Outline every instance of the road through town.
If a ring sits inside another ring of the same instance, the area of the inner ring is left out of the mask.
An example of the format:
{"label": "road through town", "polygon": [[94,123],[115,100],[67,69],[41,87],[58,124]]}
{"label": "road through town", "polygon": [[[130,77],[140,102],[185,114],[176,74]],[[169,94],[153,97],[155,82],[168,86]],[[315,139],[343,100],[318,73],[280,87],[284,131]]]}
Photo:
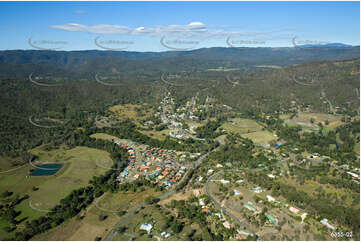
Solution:
{"label": "road through town", "polygon": [[[142,207],[146,205],[146,203],[144,202],[142,202],[134,208],[129,211],[128,213],[121,221],[116,227],[116,228],[112,230],[105,240],[108,241],[112,240],[113,237],[119,228],[124,225],[130,216],[134,215],[134,213]],[[198,158],[193,164],[192,169],[196,169],[208,155],[210,152],[208,153],[207,153]],[[156,198],[157,200],[161,200],[168,197],[174,193],[175,191],[175,189],[172,190]],[[180,181],[179,184],[183,182],[184,178],[188,176],[186,175],[184,175]],[[188,172],[191,170],[190,168]],[[213,151],[215,150],[210,151],[212,152]]]}

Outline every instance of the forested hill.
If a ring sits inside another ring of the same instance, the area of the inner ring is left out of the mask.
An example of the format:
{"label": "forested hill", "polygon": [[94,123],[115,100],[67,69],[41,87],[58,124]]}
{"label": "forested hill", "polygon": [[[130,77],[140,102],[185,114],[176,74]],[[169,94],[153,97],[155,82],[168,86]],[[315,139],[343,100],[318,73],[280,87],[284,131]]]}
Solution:
{"label": "forested hill", "polygon": [[[110,65],[118,72],[133,70],[149,72],[169,70],[173,71],[178,70],[202,70],[221,67],[230,68],[248,68],[260,65],[265,65],[288,66],[296,64],[303,64],[312,61],[335,61],[359,58],[360,51],[359,46],[349,47],[289,48],[290,47],[278,48],[224,48],[220,47],[199,49],[190,51],[145,52],[115,51],[100,51],[96,50],[78,51],[53,51],[31,50],[18,50],[0,51],[0,64],[2,76],[13,76],[13,71],[10,69],[16,68],[19,76],[23,70],[25,75],[29,64],[37,65],[33,68],[41,68],[37,66],[43,66],[63,69],[79,73],[83,75],[95,72],[109,71],[106,69]],[[16,65],[11,68],[1,68],[4,65]]]}

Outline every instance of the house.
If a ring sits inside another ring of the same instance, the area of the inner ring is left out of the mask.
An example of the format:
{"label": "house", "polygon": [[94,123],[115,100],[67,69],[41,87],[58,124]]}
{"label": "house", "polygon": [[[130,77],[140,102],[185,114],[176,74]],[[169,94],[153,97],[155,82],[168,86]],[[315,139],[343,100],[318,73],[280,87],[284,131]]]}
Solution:
{"label": "house", "polygon": [[266,196],[268,201],[271,202],[275,202],[275,198],[271,197],[273,196],[267,195]]}
{"label": "house", "polygon": [[234,189],[234,194],[235,196],[239,196],[240,194],[240,192],[238,190]]}
{"label": "house", "polygon": [[171,236],[171,234],[164,231],[164,232],[161,233],[161,236],[164,236],[162,237],[167,238]]}
{"label": "house", "polygon": [[268,174],[267,176],[273,179],[274,178],[276,177],[272,174]]}
{"label": "house", "polygon": [[223,222],[223,226],[228,229],[230,229],[230,225],[228,221],[224,221],[226,222]]}
{"label": "house", "polygon": [[250,201],[249,203],[248,201],[248,203],[243,206],[250,210],[254,212],[257,212],[257,210]]}
{"label": "house", "polygon": [[203,179],[202,175],[201,178],[200,176],[198,180],[200,183]]}
{"label": "house", "polygon": [[322,224],[333,230],[335,230],[335,227],[328,223],[328,219],[324,218],[326,219],[324,219],[320,221],[321,223]]}
{"label": "house", "polygon": [[193,189],[193,193],[197,198],[201,193],[200,189],[195,189],[194,191]]}
{"label": "house", "polygon": [[241,183],[245,181],[242,179],[240,179],[235,182],[237,183]]}
{"label": "house", "polygon": [[203,208],[202,211],[206,213],[209,213],[209,209],[207,208]]}
{"label": "house", "polygon": [[275,224],[273,225],[278,225],[278,220],[275,218],[270,214],[265,214],[270,223]]}
{"label": "house", "polygon": [[289,209],[292,213],[297,214],[301,211],[300,210],[291,206],[290,208],[289,206]]}
{"label": "house", "polygon": [[199,204],[202,206],[205,206],[204,200],[200,198],[199,200]]}
{"label": "house", "polygon": [[140,171],[146,171],[150,168],[147,166],[142,166],[141,168],[140,166]]}
{"label": "house", "polygon": [[263,190],[259,187],[255,187],[253,190],[254,193],[261,193],[262,191]]}
{"label": "house", "polygon": [[140,174],[137,174],[133,176],[135,177],[133,178],[138,179],[139,178]]}
{"label": "house", "polygon": [[359,179],[359,175],[356,174],[351,172],[345,172],[350,175],[354,178],[355,178]]}
{"label": "house", "polygon": [[222,168],[224,166],[220,164],[217,164],[216,167],[218,168]]}
{"label": "house", "polygon": [[143,224],[140,226],[140,230],[146,230],[148,234],[151,232],[153,226],[150,224]]}
{"label": "house", "polygon": [[306,218],[308,214],[307,213],[303,213],[301,216],[302,221],[301,222],[302,224],[303,222]]}
{"label": "house", "polygon": [[207,172],[207,176],[208,175],[212,174],[214,170],[213,169],[209,169]]}
{"label": "house", "polygon": [[231,182],[230,181],[222,179],[219,181],[223,184],[227,184]]}

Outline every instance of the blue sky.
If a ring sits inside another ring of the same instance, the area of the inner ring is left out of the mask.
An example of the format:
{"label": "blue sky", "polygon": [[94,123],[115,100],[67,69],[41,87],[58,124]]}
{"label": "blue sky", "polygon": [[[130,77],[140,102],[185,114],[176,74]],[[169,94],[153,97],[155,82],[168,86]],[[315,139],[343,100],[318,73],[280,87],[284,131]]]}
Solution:
{"label": "blue sky", "polygon": [[58,2],[54,3],[42,2],[0,2],[0,50],[17,49],[57,49],[61,50],[110,49],[136,51],[152,51],[183,50],[206,47],[219,46],[227,47],[232,46],[260,47],[269,46],[273,47],[290,46],[297,44],[316,44],[340,42],[353,45],[359,45],[360,27],[360,7],[359,2]]}

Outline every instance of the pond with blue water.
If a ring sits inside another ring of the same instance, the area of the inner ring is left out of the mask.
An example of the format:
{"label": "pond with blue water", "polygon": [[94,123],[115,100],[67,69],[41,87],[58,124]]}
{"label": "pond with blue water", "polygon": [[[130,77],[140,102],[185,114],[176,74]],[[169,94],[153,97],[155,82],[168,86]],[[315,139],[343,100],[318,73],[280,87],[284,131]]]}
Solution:
{"label": "pond with blue water", "polygon": [[60,163],[50,163],[48,164],[44,164],[36,166],[39,167],[30,173],[31,176],[48,176],[53,175],[64,165]]}

